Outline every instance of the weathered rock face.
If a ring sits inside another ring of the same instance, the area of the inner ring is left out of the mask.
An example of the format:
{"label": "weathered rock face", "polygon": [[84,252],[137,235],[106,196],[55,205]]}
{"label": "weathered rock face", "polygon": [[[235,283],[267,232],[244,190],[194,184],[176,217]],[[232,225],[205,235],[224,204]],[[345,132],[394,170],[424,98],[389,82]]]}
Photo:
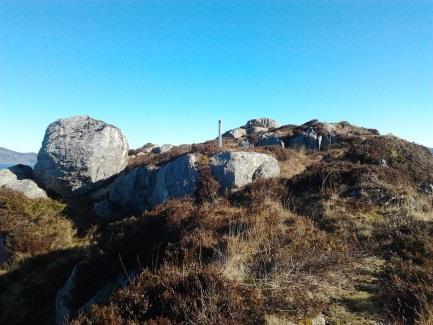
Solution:
{"label": "weathered rock face", "polygon": [[337,142],[337,136],[329,132],[323,135],[316,131],[313,127],[309,127],[306,131],[301,132],[301,133],[293,136],[289,141],[289,147],[298,149],[303,148],[310,150],[320,150],[325,148]]}
{"label": "weathered rock face", "polygon": [[[45,191],[38,186],[34,181],[30,179],[26,179],[25,177],[31,176],[31,168],[28,166],[21,165],[17,165],[7,169],[0,169],[0,187],[3,186],[11,190],[23,193],[26,197],[34,199],[39,198],[47,198]],[[30,168],[30,171],[27,169]],[[16,173],[15,175],[14,170]]]}
{"label": "weathered rock face", "polygon": [[174,146],[170,144],[164,144],[164,145],[157,147],[155,147],[150,151],[155,154],[159,154],[167,152],[171,150]]}
{"label": "weathered rock face", "polygon": [[193,196],[196,189],[199,176],[196,166],[196,156],[193,154],[188,154],[180,157],[160,167],[151,166],[137,167],[132,170],[128,173],[120,176],[107,188],[105,199],[99,202],[95,205],[95,212],[101,216],[109,216],[117,208],[141,212],[151,208],[170,199]]}
{"label": "weathered rock face", "polygon": [[210,161],[212,174],[219,182],[223,190],[239,188],[257,179],[276,177],[280,172],[278,161],[272,156],[265,154],[253,152],[226,152],[217,153]]}
{"label": "weathered rock face", "polygon": [[276,128],[280,126],[280,124],[276,121],[272,119],[268,118],[256,118],[258,119],[253,119],[248,121],[246,125],[247,129],[249,127],[255,127],[272,128]]}
{"label": "weathered rock face", "polygon": [[70,118],[58,120],[48,126],[38,157],[34,172],[35,177],[45,188],[63,196],[81,195],[95,188],[98,182],[102,181],[120,172],[126,167],[128,160],[128,144],[126,139],[119,129],[102,121],[96,120],[86,116],[78,116]]}
{"label": "weathered rock face", "polygon": [[261,135],[257,143],[257,146],[278,146],[284,148],[284,142],[274,133],[266,133],[262,135]]}
{"label": "weathered rock face", "polygon": [[290,139],[289,143],[289,147],[298,149],[303,148],[310,150],[320,150],[322,138],[322,136],[318,135],[316,132],[313,128],[309,128],[306,132],[302,132],[302,133],[294,136]]}
{"label": "weathered rock face", "polygon": [[151,206],[162,203],[170,199],[184,197],[193,195],[196,189],[199,176],[195,165],[197,160],[196,156],[193,154],[188,154],[180,157],[173,161],[168,163],[157,170],[155,182],[151,196],[148,198]]}
{"label": "weathered rock face", "polygon": [[247,135],[247,132],[245,128],[236,128],[234,129],[233,129],[224,133],[222,136],[226,138],[231,138],[238,139],[242,137]]}
{"label": "weathered rock face", "polygon": [[244,148],[250,148],[254,147],[254,144],[252,143],[248,140],[243,140],[239,142],[239,147]]}

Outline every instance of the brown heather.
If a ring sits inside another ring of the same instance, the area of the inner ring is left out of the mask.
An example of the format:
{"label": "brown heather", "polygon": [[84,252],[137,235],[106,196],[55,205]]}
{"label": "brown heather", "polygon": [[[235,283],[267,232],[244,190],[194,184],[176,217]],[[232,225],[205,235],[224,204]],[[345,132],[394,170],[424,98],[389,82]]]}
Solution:
{"label": "brown heather", "polygon": [[[262,148],[257,150],[276,156],[283,172],[280,178],[256,181],[233,193],[221,193],[209,170],[208,158],[219,150],[213,143],[194,145],[190,148],[182,147],[158,156],[150,154],[137,157],[130,167],[142,164],[160,164],[187,152],[199,152],[199,167],[201,178],[195,200],[187,199],[169,201],[141,215],[133,215],[115,222],[99,221],[93,237],[95,244],[76,251],[64,251],[76,240],[61,212],[64,206],[51,200],[56,213],[35,201],[19,200],[7,204],[9,232],[24,233],[27,228],[13,222],[15,216],[29,221],[36,215],[49,217],[46,235],[57,238],[52,246],[28,238],[38,244],[15,243],[16,250],[39,255],[38,260],[26,257],[16,264],[13,276],[9,271],[0,277],[1,304],[8,304],[6,311],[0,310],[0,322],[25,323],[29,320],[38,323],[51,323],[56,289],[62,285],[75,264],[80,260],[83,266],[74,289],[74,307],[83,306],[98,290],[121,276],[125,279],[125,285],[114,290],[101,302],[73,317],[72,324],[286,324],[290,321],[299,324],[311,324],[314,317],[322,312],[328,324],[433,324],[433,243],[433,197],[422,191],[422,185],[433,180],[433,158],[424,148],[390,136],[368,135],[368,130],[360,128],[357,132],[366,137],[345,138],[337,145],[321,152],[294,151],[290,149]],[[34,283],[29,287],[20,284],[33,276],[48,287],[38,305],[29,303],[29,297],[42,287]],[[299,131],[284,126],[276,131],[284,135]],[[9,196],[14,194],[3,191],[2,202]],[[32,214],[22,213],[30,203]],[[342,130],[348,127],[343,121],[337,126]],[[32,268],[36,262],[40,265],[37,274]],[[68,215],[69,220],[79,220],[78,216]],[[234,149],[234,144],[228,139],[227,146]],[[53,263],[54,254],[61,256]]]}

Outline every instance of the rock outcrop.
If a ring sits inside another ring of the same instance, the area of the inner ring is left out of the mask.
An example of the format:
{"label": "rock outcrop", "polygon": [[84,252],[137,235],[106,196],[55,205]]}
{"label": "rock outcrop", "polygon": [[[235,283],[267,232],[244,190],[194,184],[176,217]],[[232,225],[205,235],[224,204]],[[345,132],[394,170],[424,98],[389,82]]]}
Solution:
{"label": "rock outcrop", "polygon": [[245,128],[236,128],[231,130],[230,130],[226,132],[222,135],[223,137],[228,138],[238,139],[242,137],[247,135],[247,132]]}
{"label": "rock outcrop", "polygon": [[248,121],[245,126],[247,134],[254,134],[259,133],[268,132],[268,130],[273,128],[277,128],[281,125],[278,122],[272,119],[268,118],[257,118]]}
{"label": "rock outcrop", "polygon": [[212,174],[220,184],[222,189],[225,190],[237,189],[257,179],[269,178],[278,176],[280,172],[278,161],[272,156],[265,154],[253,152],[230,152],[226,151],[217,154],[211,158],[210,163]]}
{"label": "rock outcrop", "polygon": [[38,157],[34,172],[36,180],[42,184],[46,189],[65,197],[73,195],[78,196],[92,190],[102,181],[120,172],[126,167],[128,160],[128,144],[126,139],[119,129],[102,121],[96,120],[86,116],[78,116],[70,118],[58,120],[48,126]]}
{"label": "rock outcrop", "polygon": [[8,189],[18,192],[23,193],[27,197],[32,199],[41,198],[47,198],[46,192],[42,189],[31,179],[32,175],[31,171],[31,167],[23,165],[18,165],[5,169],[0,169],[0,187],[3,186]]}
{"label": "rock outcrop", "polygon": [[281,125],[278,122],[272,119],[268,118],[258,118],[250,120],[246,123],[246,128],[253,127],[272,128],[277,128]]}
{"label": "rock outcrop", "polygon": [[266,133],[261,135],[257,143],[257,146],[278,146],[284,148],[284,143],[275,133],[269,132],[271,133]]}
{"label": "rock outcrop", "polygon": [[114,181],[106,190],[105,198],[95,204],[95,212],[100,216],[109,216],[116,211],[133,211],[142,212],[170,199],[193,196],[196,189],[199,176],[197,169],[195,165],[197,160],[194,154],[180,156],[180,157],[160,167],[150,166],[142,166],[134,168],[129,172],[118,177]]}
{"label": "rock outcrop", "polygon": [[298,149],[304,148],[308,150],[321,150],[322,136],[317,133],[311,126],[310,128],[309,128],[305,131],[301,132],[301,133],[294,136],[289,140],[289,147],[293,148]]}
{"label": "rock outcrop", "polygon": [[170,151],[174,146],[170,144],[163,144],[165,145],[155,147],[150,151],[155,154],[161,154]]}

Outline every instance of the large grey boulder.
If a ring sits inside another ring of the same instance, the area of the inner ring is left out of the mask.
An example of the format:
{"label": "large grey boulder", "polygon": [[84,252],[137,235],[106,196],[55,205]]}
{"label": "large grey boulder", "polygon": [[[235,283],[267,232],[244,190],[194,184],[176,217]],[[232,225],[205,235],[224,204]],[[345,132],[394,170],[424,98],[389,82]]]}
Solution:
{"label": "large grey boulder", "polygon": [[275,158],[269,155],[255,152],[230,152],[226,151],[217,154],[211,158],[210,163],[212,174],[219,182],[223,190],[237,189],[257,179],[261,179],[275,177],[279,176],[280,170],[278,162]]}
{"label": "large grey boulder", "polygon": [[271,133],[266,133],[261,135],[257,143],[257,146],[278,146],[284,148],[284,143],[275,133],[269,132]]}
{"label": "large grey boulder", "polygon": [[102,121],[85,116],[77,116],[71,118],[58,120],[48,126],[42,145],[38,155],[38,160],[34,170],[35,179],[49,190],[66,197],[72,195],[77,196],[85,193],[97,187],[101,182],[123,170],[128,162],[128,141],[119,129]]}
{"label": "large grey boulder", "polygon": [[[32,199],[41,198],[47,198],[46,192],[37,185],[33,180],[24,178],[30,173],[26,167],[31,168],[27,166],[22,165],[18,165],[7,169],[0,169],[0,187],[4,187],[13,191],[23,193],[27,197]],[[16,174],[14,173],[14,169],[18,173]]]}
{"label": "large grey boulder", "polygon": [[109,216],[115,210],[124,211],[133,211],[142,212],[168,200],[178,198],[193,196],[196,190],[199,175],[196,166],[197,157],[193,154],[188,154],[182,156],[159,167],[151,166],[143,166],[137,167],[126,173],[117,177],[111,185],[107,187],[105,198],[95,204],[95,212],[100,216]]}
{"label": "large grey boulder", "polygon": [[242,137],[247,135],[247,132],[245,128],[236,128],[231,130],[230,130],[226,132],[222,135],[223,137],[228,138],[238,139]]}

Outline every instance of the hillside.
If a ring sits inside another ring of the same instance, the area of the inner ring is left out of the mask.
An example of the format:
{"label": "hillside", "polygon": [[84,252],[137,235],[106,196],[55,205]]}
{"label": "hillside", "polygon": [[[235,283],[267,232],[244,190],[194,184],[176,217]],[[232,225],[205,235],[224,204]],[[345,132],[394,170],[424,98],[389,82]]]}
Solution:
{"label": "hillside", "polygon": [[[148,150],[149,144],[129,152],[125,167],[121,164],[115,174],[90,186],[73,179],[72,186],[63,186],[73,175],[68,165],[62,184],[45,183],[50,199],[27,199],[20,193],[0,189],[0,312],[0,323],[17,324],[179,324],[431,324],[433,320],[433,242],[433,157],[427,148],[389,135],[380,135],[376,130],[354,126],[346,122],[324,123],[314,120],[301,125],[279,125],[268,119],[256,119],[242,127],[226,132],[222,149],[214,142],[170,147],[168,151]],[[122,136],[115,136],[118,150],[124,152]],[[39,171],[38,183],[44,184],[45,174]],[[100,121],[95,121],[95,130],[101,130]],[[260,160],[259,167],[250,167]]]}
{"label": "hillside", "polygon": [[17,152],[1,147],[0,148],[0,165],[11,165],[22,164],[29,165],[33,166],[36,163],[37,155],[36,153],[21,153]]}

